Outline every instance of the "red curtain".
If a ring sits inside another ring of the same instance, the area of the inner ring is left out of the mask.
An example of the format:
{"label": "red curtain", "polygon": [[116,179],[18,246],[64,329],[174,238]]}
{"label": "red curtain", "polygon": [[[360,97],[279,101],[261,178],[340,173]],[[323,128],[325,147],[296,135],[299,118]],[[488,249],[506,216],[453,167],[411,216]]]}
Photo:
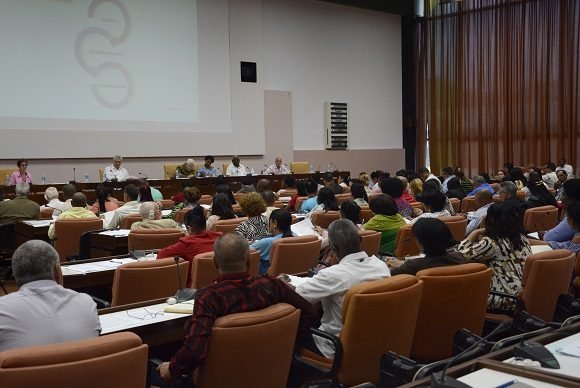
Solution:
{"label": "red curtain", "polygon": [[580,143],[580,0],[464,0],[457,3],[441,4],[431,9],[426,8],[426,15],[418,24],[416,48],[417,65],[418,159],[420,164],[425,164],[427,129],[429,133],[430,163],[433,171],[437,173],[445,166],[460,166],[472,176],[483,170],[493,175],[507,160],[521,166],[532,163],[537,166],[564,157],[577,170],[578,147]]}

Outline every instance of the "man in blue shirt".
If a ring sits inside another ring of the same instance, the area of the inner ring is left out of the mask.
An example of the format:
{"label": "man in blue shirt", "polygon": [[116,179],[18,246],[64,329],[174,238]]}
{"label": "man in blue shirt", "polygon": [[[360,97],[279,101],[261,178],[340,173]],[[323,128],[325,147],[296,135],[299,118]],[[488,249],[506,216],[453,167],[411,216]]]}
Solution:
{"label": "man in blue shirt", "polygon": [[318,183],[311,179],[306,182],[306,191],[309,198],[303,202],[299,212],[303,213],[308,213],[317,206],[317,199]]}
{"label": "man in blue shirt", "polygon": [[468,196],[473,196],[479,192],[483,190],[485,190],[489,191],[492,195],[496,193],[492,186],[489,185],[482,176],[474,176],[473,181],[474,188],[469,194],[468,192]]}

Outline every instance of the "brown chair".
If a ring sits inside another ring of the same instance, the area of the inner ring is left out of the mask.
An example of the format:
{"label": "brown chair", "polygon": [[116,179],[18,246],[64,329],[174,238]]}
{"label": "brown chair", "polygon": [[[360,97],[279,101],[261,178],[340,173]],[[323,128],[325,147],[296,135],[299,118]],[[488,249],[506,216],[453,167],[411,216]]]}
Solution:
{"label": "brown chair", "polygon": [[181,166],[183,164],[164,164],[164,178],[166,179],[170,179],[175,178],[175,175],[177,167]]}
{"label": "brown chair", "polygon": [[161,201],[162,209],[167,210],[171,209],[174,207],[175,203],[176,202],[170,199],[162,199]]}
{"label": "brown chair", "polygon": [[337,202],[339,206],[343,203],[348,201],[352,200],[352,196],[349,189],[349,192],[344,192],[343,194],[339,194],[335,195],[336,199]]}
{"label": "brown chair", "polygon": [[55,232],[54,249],[58,252],[61,262],[68,261],[67,257],[78,255],[80,250],[80,239],[83,234],[90,231],[103,229],[103,221],[98,218],[79,218],[77,219],[63,219],[55,221]]}
{"label": "brown chair", "polygon": [[[335,378],[347,387],[367,382],[379,384],[379,361],[384,352],[391,351],[408,357],[411,351],[423,285],[422,281],[411,275],[398,275],[398,276],[360,284],[353,287],[348,291],[344,299],[342,314],[344,325],[340,335],[343,349],[342,359],[336,361],[341,363]],[[333,360],[322,357],[306,350],[302,350],[299,359],[307,363],[317,365],[331,371]]]}
{"label": "brown chair", "polygon": [[129,332],[121,332],[88,339],[7,350],[0,353],[0,380],[2,388],[14,388],[26,386],[51,388],[70,387],[97,388],[105,387],[118,388],[142,388],[146,385],[148,348],[137,335]]}
{"label": "brown chair", "polygon": [[546,231],[551,229],[557,225],[558,221],[558,210],[555,206],[548,205],[544,206],[527,209],[524,214],[524,220],[523,222],[524,228],[528,233],[542,231]]}
{"label": "brown chair", "polygon": [[576,298],[580,297],[580,253],[579,251],[576,255],[575,269],[574,274],[575,272],[575,278],[573,284],[574,294]]}
{"label": "brown chair", "polygon": [[477,210],[477,206],[475,202],[475,196],[466,196],[461,202],[461,206],[460,208],[461,212],[466,213],[468,212]]}
{"label": "brown chair", "polygon": [[408,224],[400,228],[397,233],[396,242],[396,248],[394,253],[396,257],[404,257],[412,255],[419,255],[420,251],[416,238],[412,234],[412,225]]}
{"label": "brown chair", "polygon": [[315,265],[317,259],[320,253],[321,245],[321,241],[316,236],[308,235],[310,236],[291,237],[278,239],[273,242],[270,252],[270,266],[268,270],[268,274],[275,276],[281,273],[293,274],[306,272]]}
{"label": "brown chair", "polygon": [[453,237],[457,241],[461,241],[465,238],[467,223],[468,225],[468,220],[462,216],[448,216],[446,217],[440,217],[440,220],[444,222],[448,227]]}
{"label": "brown chair", "polygon": [[325,229],[327,229],[332,222],[336,220],[340,219],[340,211],[317,211],[311,214],[311,221],[313,225],[319,226]]}
{"label": "brown chair", "polygon": [[[214,255],[213,251],[196,255],[193,259],[191,268],[192,288],[200,289],[212,284],[215,279],[220,275],[215,265],[213,259]],[[252,275],[256,275],[259,273],[260,253],[252,249],[250,252],[250,267],[248,272]]]}
{"label": "brown chair", "polygon": [[368,256],[372,256],[373,255],[378,256],[380,251],[380,246],[382,234],[381,232],[370,230],[360,230],[359,234],[361,238],[361,249],[365,251]]}
{"label": "brown chair", "polygon": [[525,200],[526,196],[526,192],[522,190],[518,190],[516,193],[516,196],[518,199]]}
{"label": "brown chair", "polygon": [[290,162],[290,171],[295,174],[305,174],[310,172],[310,163],[308,162]]}
{"label": "brown chair", "polygon": [[463,328],[467,329],[476,334],[481,335],[483,328],[490,285],[493,271],[482,264],[474,263],[433,268],[420,271],[415,276],[423,281],[423,290],[411,356],[414,360],[422,362],[432,362],[453,356],[453,344],[455,333]]}
{"label": "brown chair", "polygon": [[45,208],[40,210],[40,218],[43,219],[51,219],[54,211],[56,209],[52,208]]}
{"label": "brown chair", "polygon": [[285,205],[282,201],[278,200],[276,200],[273,205],[274,207],[279,208],[284,208],[285,206]]}
{"label": "brown chair", "polygon": [[368,207],[361,207],[360,214],[359,218],[360,218],[361,223],[364,223],[369,221],[374,215],[374,214],[370,208]]}
{"label": "brown chair", "polygon": [[199,202],[201,204],[208,205],[212,205],[213,203],[213,197],[210,195],[205,194],[201,196]]}
{"label": "brown chair", "polygon": [[306,196],[299,196],[301,197],[297,197],[294,208],[296,212],[300,212],[301,208],[302,205],[304,201],[308,199],[308,197]]}
{"label": "brown chair", "polygon": [[454,210],[455,213],[459,213],[460,212],[461,202],[462,201],[457,198],[450,198],[449,201]]}
{"label": "brown chair", "polygon": [[[174,258],[164,258],[159,260],[135,262],[121,265],[115,271],[112,289],[112,300],[111,305],[114,306],[168,297],[175,294],[179,287],[176,265]],[[189,262],[180,259],[179,266],[179,271],[182,285],[186,284],[187,271],[189,270]]]}
{"label": "brown chair", "polygon": [[[268,387],[285,387],[288,376],[301,312],[289,304],[281,303],[260,310],[229,315],[218,318],[214,323],[209,343],[207,357],[202,366],[197,369],[194,375],[195,386],[200,388],[209,387],[235,387],[239,388]],[[224,369],[225,365],[236,366]]]}
{"label": "brown chair", "polygon": [[128,251],[139,250],[145,250],[160,249],[173,244],[177,242],[184,234],[182,230],[177,228],[168,228],[164,229],[141,229],[131,230],[128,236]]}
{"label": "brown chair", "polygon": [[184,223],[184,219],[186,214],[192,209],[190,208],[182,208],[174,214],[174,221],[180,225]]}
{"label": "brown chair", "polygon": [[521,284],[521,290],[518,295],[523,304],[524,310],[533,315],[547,321],[552,321],[554,316],[558,299],[561,294],[567,294],[575,265],[576,258],[575,254],[567,250],[561,249],[557,250],[542,252],[537,254],[531,255],[526,258]]}
{"label": "brown chair", "polygon": [[122,218],[121,222],[120,223],[120,228],[123,229],[131,229],[131,227],[133,223],[142,221],[142,216],[138,213],[132,213],[134,214],[129,214]]}
{"label": "brown chair", "polygon": [[225,233],[234,232],[238,225],[247,220],[249,218],[245,217],[241,217],[237,218],[221,220],[216,221],[214,228],[215,231]]}

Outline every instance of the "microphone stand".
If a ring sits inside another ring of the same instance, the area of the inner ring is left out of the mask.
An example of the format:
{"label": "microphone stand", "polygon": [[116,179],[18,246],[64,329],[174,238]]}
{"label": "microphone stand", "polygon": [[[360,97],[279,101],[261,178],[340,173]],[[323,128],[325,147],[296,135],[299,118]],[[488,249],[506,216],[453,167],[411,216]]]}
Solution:
{"label": "microphone stand", "polygon": [[176,264],[178,278],[179,290],[176,292],[175,297],[177,303],[181,303],[192,299],[197,289],[189,288],[182,288],[181,276],[180,275],[179,265],[180,257],[175,255],[174,260]]}

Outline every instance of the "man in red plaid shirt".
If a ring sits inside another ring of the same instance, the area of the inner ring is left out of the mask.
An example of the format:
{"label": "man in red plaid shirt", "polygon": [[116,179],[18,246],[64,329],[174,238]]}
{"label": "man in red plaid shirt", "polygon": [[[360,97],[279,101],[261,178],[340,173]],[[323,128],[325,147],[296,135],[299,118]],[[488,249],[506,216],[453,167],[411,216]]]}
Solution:
{"label": "man in red plaid shirt", "polygon": [[168,382],[184,375],[191,376],[196,368],[202,364],[207,356],[209,340],[214,322],[219,317],[230,314],[258,310],[279,303],[288,303],[301,310],[298,332],[298,340],[307,339],[310,329],[318,320],[318,315],[314,307],[299,295],[283,281],[272,277],[259,275],[253,277],[248,274],[250,253],[247,241],[240,235],[236,233],[229,233],[217,239],[214,248],[214,261],[221,275],[211,285],[197,291],[192,319],[186,324],[186,335],[182,346],[173,357],[171,362],[164,362],[159,366],[158,370],[162,379]]}

